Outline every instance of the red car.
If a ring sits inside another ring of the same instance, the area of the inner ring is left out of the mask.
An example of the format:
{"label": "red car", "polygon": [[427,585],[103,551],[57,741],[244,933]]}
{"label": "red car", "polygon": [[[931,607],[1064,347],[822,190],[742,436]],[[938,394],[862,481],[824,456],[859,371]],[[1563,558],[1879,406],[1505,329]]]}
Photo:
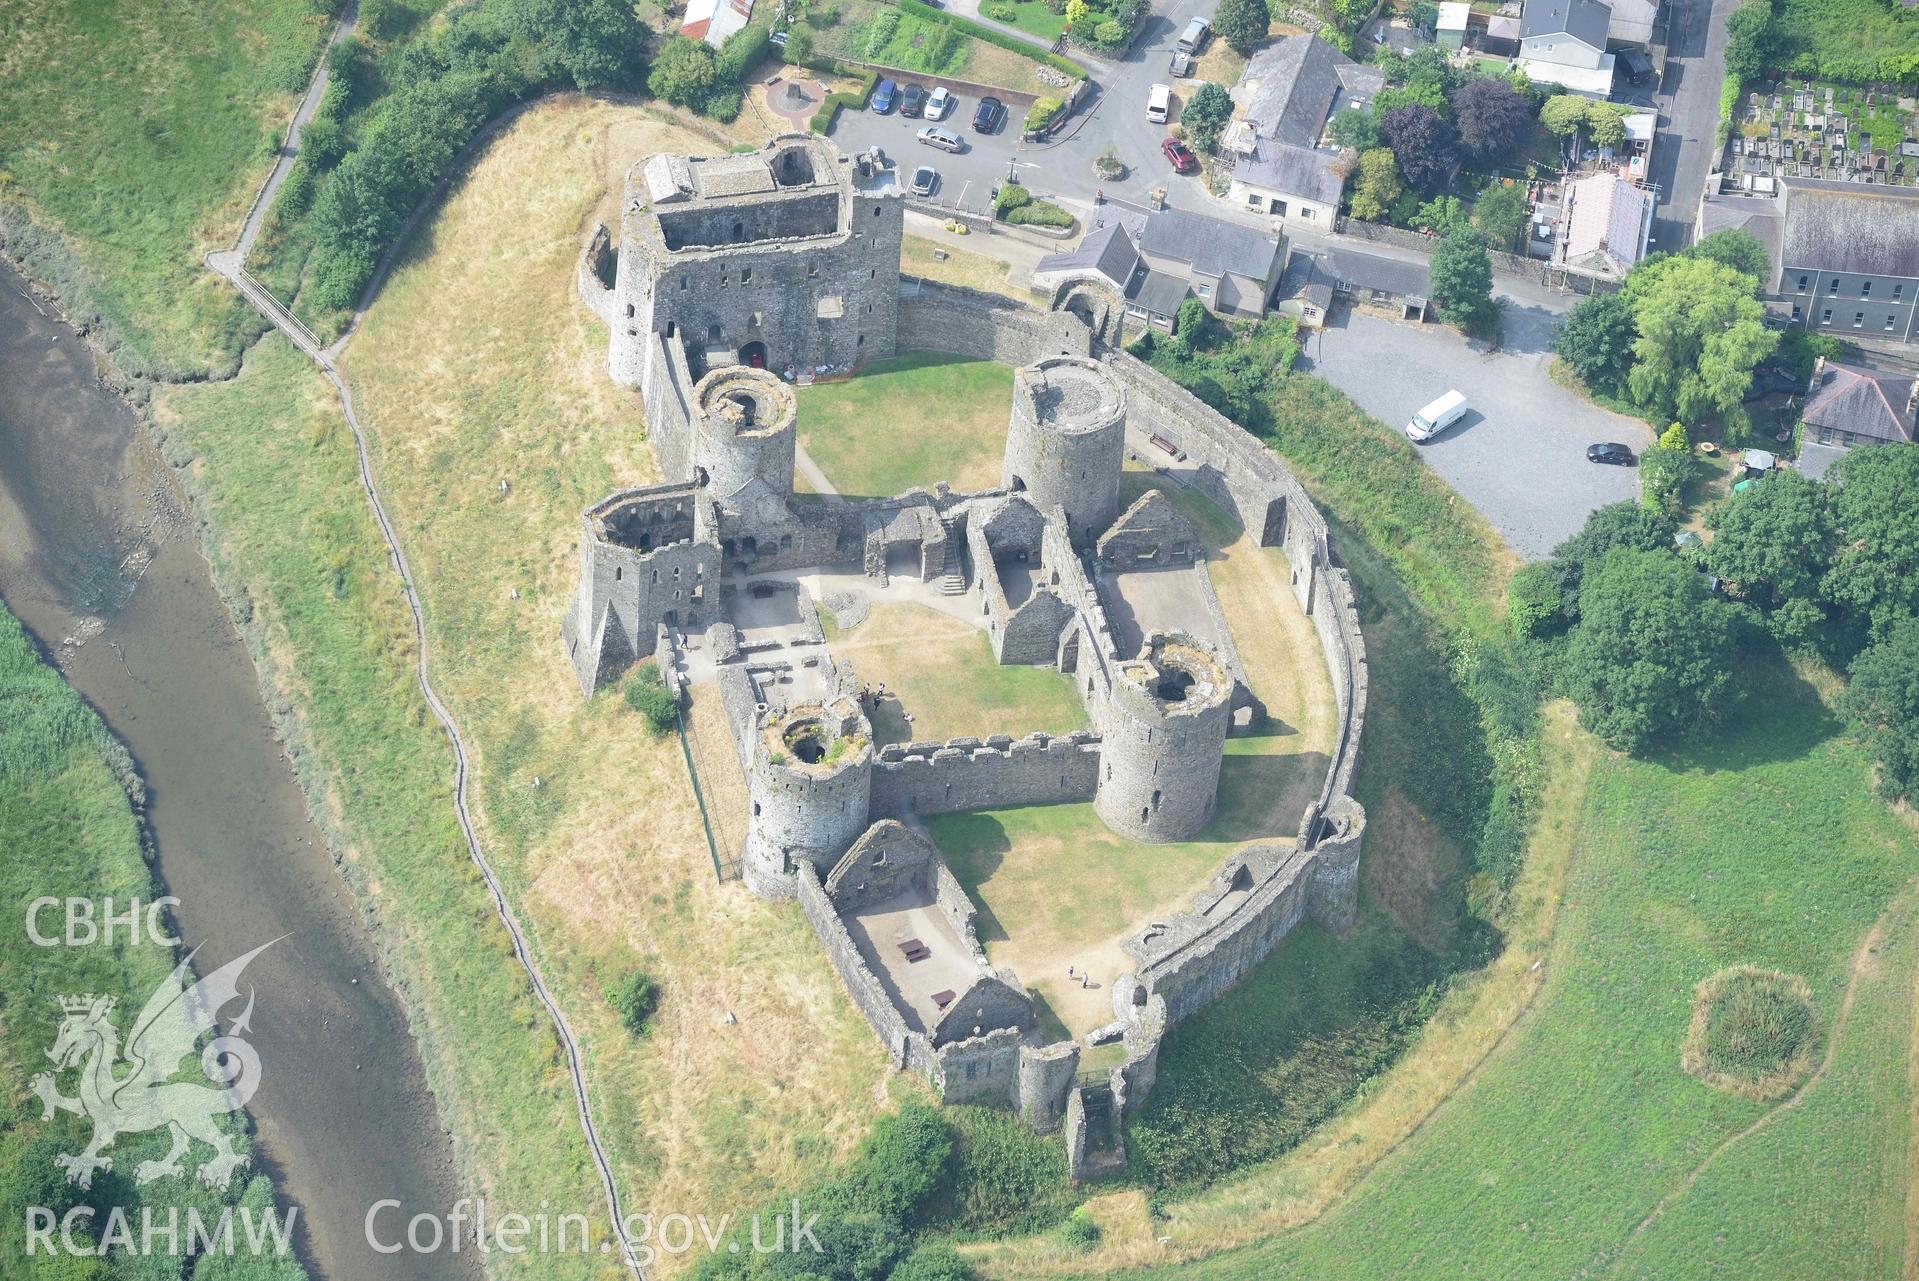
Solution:
{"label": "red car", "polygon": [[1176,139],[1169,137],[1162,140],[1162,151],[1176,172],[1180,174],[1189,174],[1198,172],[1199,164],[1193,153],[1182,143]]}

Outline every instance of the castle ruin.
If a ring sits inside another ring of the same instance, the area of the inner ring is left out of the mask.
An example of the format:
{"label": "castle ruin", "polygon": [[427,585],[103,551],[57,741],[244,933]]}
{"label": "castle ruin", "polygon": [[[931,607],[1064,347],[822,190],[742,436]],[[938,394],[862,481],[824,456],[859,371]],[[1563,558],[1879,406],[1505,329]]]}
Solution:
{"label": "castle ruin", "polygon": [[[1364,813],[1350,792],[1366,698],[1365,658],[1348,576],[1335,565],[1325,523],[1277,456],[1182,388],[1096,337],[1081,317],[900,276],[904,202],[894,169],[874,156],[846,157],[825,139],[787,135],[746,156],[646,158],[628,174],[617,243],[599,227],[580,260],[580,295],[610,328],[610,376],[639,391],[665,484],[613,493],[584,514],[579,585],[560,629],[578,681],[588,695],[651,655],[674,686],[716,685],[750,799],[740,876],[755,894],[797,900],[853,998],[900,1068],[922,1072],[942,1100],[1002,1099],[1043,1132],[1065,1124],[1075,1176],[1117,1158],[1119,1120],[1151,1091],[1161,1036],[1258,964],[1305,913],[1338,930],[1353,922]],[[930,814],[1083,801],[1114,831],[1148,844],[1192,839],[1213,819],[1227,738],[1263,720],[1190,524],[1157,490],[1121,510],[1121,472],[1130,457],[1207,496],[1264,545],[1283,549],[1294,595],[1314,626],[1336,690],[1339,730],[1325,779],[1292,841],[1259,841],[1235,850],[1186,910],[1146,924],[1121,945],[1135,967],[1112,986],[1113,1021],[1081,1039],[1042,1043],[1034,1001],[1014,972],[991,965],[974,928],[975,908],[918,821]],[[902,576],[970,603],[998,662],[1053,667],[1073,681],[1090,727],[1076,732],[878,744],[857,677],[829,653],[813,610],[790,598],[793,572],[827,568],[885,583]],[[882,499],[795,496],[796,384],[927,345],[1016,367],[1000,488],[961,494],[942,484]],[[1078,1071],[1086,1049],[1118,1043],[1120,1065],[1090,1077]],[[1139,588],[1149,575],[1181,604],[1170,618]]]}

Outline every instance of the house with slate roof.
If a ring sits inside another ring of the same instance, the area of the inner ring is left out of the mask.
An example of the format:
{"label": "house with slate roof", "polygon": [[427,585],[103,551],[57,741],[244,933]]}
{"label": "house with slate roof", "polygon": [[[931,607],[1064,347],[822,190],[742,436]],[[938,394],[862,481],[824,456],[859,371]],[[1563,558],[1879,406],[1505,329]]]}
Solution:
{"label": "house with slate roof", "polygon": [[1919,380],[1908,374],[1895,375],[1862,366],[1822,360],[1817,361],[1802,413],[1801,469],[1819,476],[1847,449],[1888,444],[1909,444],[1919,437]]}

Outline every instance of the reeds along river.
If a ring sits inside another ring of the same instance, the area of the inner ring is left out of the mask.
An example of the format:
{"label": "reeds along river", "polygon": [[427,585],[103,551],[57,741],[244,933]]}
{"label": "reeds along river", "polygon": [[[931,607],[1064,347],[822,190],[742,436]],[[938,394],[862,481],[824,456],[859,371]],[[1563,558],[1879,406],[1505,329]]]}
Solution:
{"label": "reeds along river", "polygon": [[[257,992],[249,1038],[261,1057],[260,1085],[250,1102],[257,1162],[298,1210],[299,1252],[315,1276],[337,1281],[478,1277],[475,1252],[387,1255],[372,1250],[364,1224],[374,1202],[400,1201],[381,1215],[385,1240],[416,1211],[445,1218],[460,1196],[449,1139],[440,1124],[403,1008],[381,974],[371,938],[334,866],[270,727],[253,663],[213,586],[174,477],[130,407],[99,384],[90,352],[72,330],[35,306],[19,276],[0,265],[0,597],[131,751],[150,789],[147,818],[165,891],[180,900],[175,921],[202,974],[270,940],[281,939],[249,965],[244,979]],[[0,946],[25,946],[24,920],[0,922]]]}

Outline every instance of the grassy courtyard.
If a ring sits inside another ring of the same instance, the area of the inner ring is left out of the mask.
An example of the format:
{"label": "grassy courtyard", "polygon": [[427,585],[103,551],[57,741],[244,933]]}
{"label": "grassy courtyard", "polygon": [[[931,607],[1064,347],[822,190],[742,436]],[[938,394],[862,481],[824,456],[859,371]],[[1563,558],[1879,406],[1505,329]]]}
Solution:
{"label": "grassy courtyard", "polygon": [[881,743],[1035,732],[1064,733],[1085,726],[1084,708],[1070,680],[1053,668],[999,665],[984,632],[966,622],[919,604],[875,603],[867,617],[852,629],[830,631],[834,659],[850,664],[864,685],[886,685],[887,695],[873,714],[875,736]]}
{"label": "grassy courtyard", "polygon": [[917,352],[867,365],[852,378],[798,389],[799,442],[837,490],[848,496],[890,496],[945,480],[962,492],[995,488],[999,483],[1012,395],[1012,369],[1003,365],[935,352]]}
{"label": "grassy courtyard", "polygon": [[331,6],[312,0],[213,0],[158,12],[148,7],[74,0],[17,0],[7,6],[0,64],[0,204],[21,203],[72,247],[87,278],[79,289],[127,343],[115,356],[128,368],[175,376],[231,367],[258,325],[235,292],[199,265],[202,254],[231,240],[278,143],[278,126],[305,85],[331,24]]}

